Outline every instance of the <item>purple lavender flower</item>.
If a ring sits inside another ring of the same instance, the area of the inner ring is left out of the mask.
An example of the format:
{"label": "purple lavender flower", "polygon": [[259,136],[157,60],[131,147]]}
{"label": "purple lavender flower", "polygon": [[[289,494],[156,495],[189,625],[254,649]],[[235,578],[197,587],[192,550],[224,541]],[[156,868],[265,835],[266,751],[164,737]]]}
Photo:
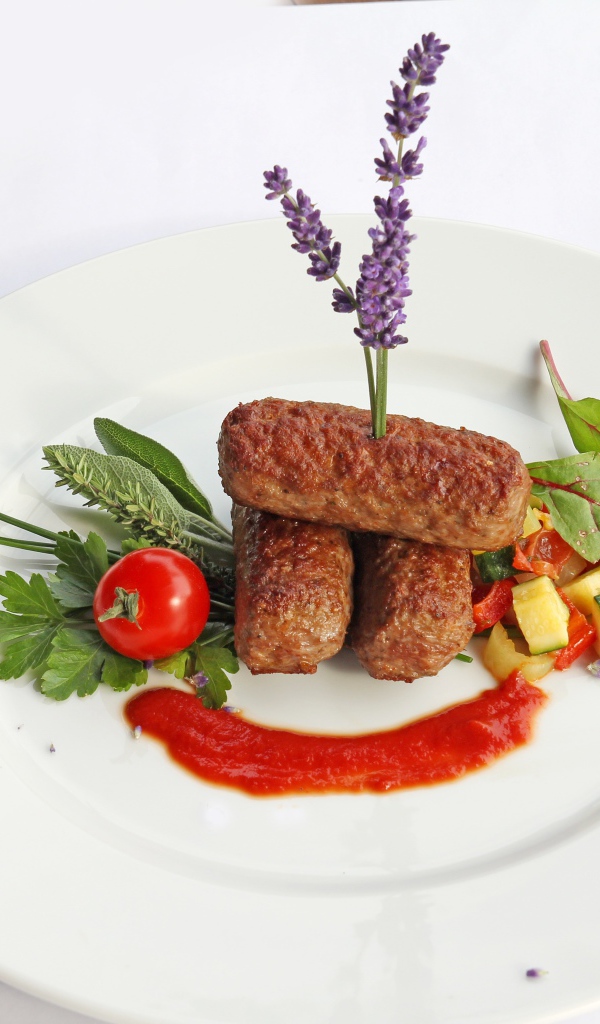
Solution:
{"label": "purple lavender flower", "polygon": [[295,199],[291,194],[292,184],[286,168],[275,165],[273,171],[264,171],[265,187],[269,190],[266,199],[279,198],[290,229],[295,239],[292,248],[303,254],[308,254],[311,265],[306,272],[320,281],[328,280],[336,274],[339,268],[341,253],[341,245],[338,241],[332,245],[332,232],[322,223],[320,210],[315,207],[310,198],[301,189],[297,190]]}
{"label": "purple lavender flower", "polygon": [[394,177],[400,177],[402,174],[402,170],[395,156],[392,152],[385,138],[381,138],[380,142],[383,150],[383,159],[375,158],[375,166],[380,180],[393,181]]}
{"label": "purple lavender flower", "polygon": [[419,84],[424,85],[434,84],[436,80],[435,74],[442,63],[446,52],[450,48],[448,44],[444,44],[432,32],[421,37],[422,46],[417,43],[408,53],[400,70],[401,75],[407,81],[415,81],[415,71],[417,72]]}
{"label": "purple lavender flower", "polygon": [[[421,174],[424,167],[419,159],[426,144],[425,136],[420,138],[415,148],[401,154],[405,138],[417,131],[427,117],[429,93],[415,93],[417,86],[434,84],[436,73],[449,47],[441,42],[433,33],[421,36],[421,42],[410,49],[399,70],[405,84],[401,86],[392,82],[392,99],[386,102],[391,109],[385,116],[388,129],[399,144],[396,156],[385,139],[381,139],[382,157],[375,159],[376,172],[381,180],[393,182],[388,199],[375,199],[375,210],[381,223],[369,232],[373,246],[371,255],[363,257],[356,289],[356,305],[360,326],[354,330],[364,347],[389,349],[405,343],[407,338],[395,332],[407,320],[404,311],[405,299],[410,293],[408,271],[409,244],[414,238],[406,231],[406,222],[411,216],[407,200],[403,198],[402,183]],[[346,312],[347,305],[342,298],[334,294],[334,308]]]}
{"label": "purple lavender flower", "polygon": [[264,187],[270,190],[265,198],[269,200],[280,198],[288,192],[292,186],[292,182],[287,177],[288,173],[287,168],[283,168],[276,164],[273,171],[264,172],[265,181]]}
{"label": "purple lavender flower", "polygon": [[526,978],[532,978],[537,979],[542,977],[548,974],[548,971],[540,968],[531,968],[526,971]]}
{"label": "purple lavender flower", "polygon": [[426,137],[421,137],[417,145],[414,150],[408,150],[401,159],[401,171],[403,180],[411,179],[420,175],[423,170],[423,164],[419,162],[419,158],[422,151],[427,143]]}
{"label": "purple lavender flower", "polygon": [[197,689],[202,689],[208,684],[209,680],[205,673],[200,671],[191,676],[191,682],[195,685]]}
{"label": "purple lavender flower", "polygon": [[333,289],[333,300],[332,305],[334,310],[338,312],[348,313],[356,311],[356,300],[352,289],[348,287],[345,292],[340,288]]}
{"label": "purple lavender flower", "polygon": [[402,185],[397,185],[391,189],[387,199],[375,198],[374,206],[381,225],[368,231],[372,241],[372,253],[364,256],[360,268],[360,276],[356,288],[356,303],[360,326],[354,330],[364,347],[391,349],[407,342],[407,338],[395,332],[407,318],[404,312],[405,299],[411,294],[408,275],[408,263],[409,245],[413,238],[404,227],[411,214]]}
{"label": "purple lavender flower", "polygon": [[381,140],[384,153],[383,160],[375,159],[375,166],[379,177],[397,184],[406,179],[414,177],[422,172],[422,165],[418,163],[419,154],[426,144],[424,139],[420,140],[418,146],[401,158],[402,141],[419,129],[429,113],[427,92],[415,93],[417,87],[435,84],[436,72],[442,63],[449,46],[441,42],[433,33],[421,36],[421,42],[409,50],[399,70],[405,84],[401,86],[392,82],[392,99],[386,102],[391,109],[385,116],[388,129],[400,146],[400,151],[395,159],[385,142]]}
{"label": "purple lavender flower", "polygon": [[[392,84],[392,99],[386,102],[390,109],[385,116],[387,128],[398,144],[395,154],[384,137],[381,141],[382,153],[374,162],[379,180],[392,182],[388,198],[375,198],[375,211],[380,223],[368,232],[372,243],[372,252],[363,256],[355,292],[345,285],[338,274],[341,251],[340,242],[332,243],[332,232],[323,224],[320,211],[300,188],[294,197],[287,169],[278,165],[264,174],[267,199],[279,199],[295,240],[293,248],[309,257],[308,274],[321,281],[334,277],[339,287],[333,289],[333,308],[337,313],[357,312],[358,326],[355,331],[365,352],[374,438],[385,435],[386,418],[387,351],[408,341],[398,330],[406,320],[404,309],[406,299],[410,294],[408,267],[409,246],[415,236],[409,233],[406,226],[411,214],[402,183],[422,174],[421,154],[427,143],[422,136],[415,147],[403,153],[404,140],[419,129],[429,113],[429,93],[416,91],[419,87],[432,85],[449,47],[438,39],[434,33],[428,33],[406,55],[399,70],[404,85]],[[370,348],[378,350],[374,375]]]}
{"label": "purple lavender flower", "polygon": [[417,130],[425,120],[430,109],[427,105],[429,94],[424,92],[413,97],[413,87],[408,82],[403,88],[392,82],[392,100],[385,101],[391,108],[392,113],[386,113],[385,118],[388,129],[397,141],[408,136]]}

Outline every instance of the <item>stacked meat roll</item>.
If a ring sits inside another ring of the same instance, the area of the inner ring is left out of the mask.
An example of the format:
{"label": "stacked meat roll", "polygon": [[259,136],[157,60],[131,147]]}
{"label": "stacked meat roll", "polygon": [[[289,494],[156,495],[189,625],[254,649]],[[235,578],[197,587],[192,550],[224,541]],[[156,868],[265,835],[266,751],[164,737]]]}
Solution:
{"label": "stacked meat roll", "polygon": [[[463,429],[458,430],[400,416],[388,416],[386,436],[373,440],[370,413],[344,405],[267,399],[238,406],[225,418],[219,439],[219,467],[224,489],[234,500],[234,544],[237,558],[236,649],[253,672],[314,672],[317,663],[341,648],[354,604],[348,639],[368,673],[378,678],[409,680],[436,673],[464,648],[472,632],[469,549],[494,550],[514,542],[521,535],[530,487],[529,475],[518,453],[503,441]],[[355,584],[347,530],[352,533],[357,563]]]}
{"label": "stacked meat roll", "polygon": [[254,509],[233,505],[234,548],[236,560],[235,644],[237,653],[253,674],[278,672],[287,673],[314,673],[319,662],[338,653],[344,643],[352,612],[353,559],[347,531],[341,528],[284,518]]}

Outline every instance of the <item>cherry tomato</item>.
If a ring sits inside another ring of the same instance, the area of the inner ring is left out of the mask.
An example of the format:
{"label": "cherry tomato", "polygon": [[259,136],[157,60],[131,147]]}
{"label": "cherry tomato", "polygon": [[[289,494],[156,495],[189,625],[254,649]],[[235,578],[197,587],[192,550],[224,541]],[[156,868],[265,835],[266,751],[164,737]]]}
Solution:
{"label": "cherry tomato", "polygon": [[113,565],[100,580],[94,596],[93,609],[98,630],[106,642],[119,653],[131,658],[142,660],[156,660],[183,650],[199,636],[207,621],[210,605],[210,595],[202,571],[188,558],[179,552],[163,548],[146,548],[129,553]]}

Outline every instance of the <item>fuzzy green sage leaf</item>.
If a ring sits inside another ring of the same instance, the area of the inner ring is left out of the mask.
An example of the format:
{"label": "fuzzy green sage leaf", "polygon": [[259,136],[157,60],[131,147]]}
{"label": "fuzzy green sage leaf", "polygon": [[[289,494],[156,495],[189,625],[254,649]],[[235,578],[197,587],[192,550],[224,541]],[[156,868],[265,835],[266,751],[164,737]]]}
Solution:
{"label": "fuzzy green sage leaf", "polygon": [[208,499],[199,488],[177,456],[157,441],[134,431],[108,418],[98,417],[94,421],[95,432],[106,453],[112,455],[127,457],[150,470],[173,495],[182,507],[193,513],[212,520],[214,515]]}
{"label": "fuzzy green sage leaf", "polygon": [[144,538],[156,546],[173,547],[202,560],[205,549],[213,561],[233,565],[233,552],[231,542],[222,529],[185,509],[151,471],[126,457],[101,454],[92,450],[68,445],[56,445],[43,448],[48,467],[59,477],[57,486],[66,485],[74,494],[82,494],[90,506],[97,505],[123,525],[137,538]]}

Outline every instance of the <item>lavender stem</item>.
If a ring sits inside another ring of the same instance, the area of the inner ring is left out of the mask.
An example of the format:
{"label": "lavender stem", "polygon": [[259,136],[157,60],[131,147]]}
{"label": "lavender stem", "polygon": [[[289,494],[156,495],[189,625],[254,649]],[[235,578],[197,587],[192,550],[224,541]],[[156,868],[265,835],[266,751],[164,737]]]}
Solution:
{"label": "lavender stem", "polygon": [[388,367],[388,350],[383,348],[376,349],[376,404],[374,420],[374,437],[378,439],[384,436],[386,432],[387,389]]}
{"label": "lavender stem", "polygon": [[364,347],[363,349],[366,367],[368,384],[370,407],[373,431],[375,437],[377,394],[370,347]]}

